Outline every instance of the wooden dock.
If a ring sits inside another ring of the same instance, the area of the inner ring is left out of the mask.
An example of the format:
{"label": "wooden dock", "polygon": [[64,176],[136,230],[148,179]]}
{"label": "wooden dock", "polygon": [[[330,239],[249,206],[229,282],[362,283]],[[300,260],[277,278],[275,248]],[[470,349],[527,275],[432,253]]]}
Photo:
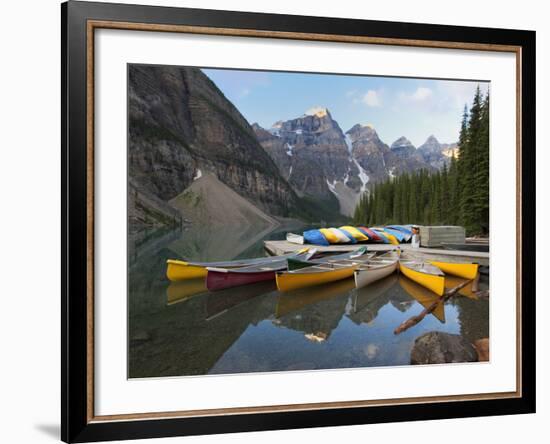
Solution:
{"label": "wooden dock", "polygon": [[[373,252],[378,251],[382,252],[392,250],[397,246],[386,244],[348,244],[324,246],[306,245],[295,244],[284,240],[271,240],[269,241],[264,241],[264,247],[269,254],[278,256],[295,252],[307,246],[316,248],[320,252],[342,253],[356,250],[362,246],[367,246],[368,250]],[[451,250],[419,247],[421,248],[414,248],[409,244],[401,244],[400,247],[403,252],[409,251],[417,255],[424,257],[428,260],[437,260],[453,262],[473,262],[478,263],[483,266],[489,266],[489,252],[483,252]]]}

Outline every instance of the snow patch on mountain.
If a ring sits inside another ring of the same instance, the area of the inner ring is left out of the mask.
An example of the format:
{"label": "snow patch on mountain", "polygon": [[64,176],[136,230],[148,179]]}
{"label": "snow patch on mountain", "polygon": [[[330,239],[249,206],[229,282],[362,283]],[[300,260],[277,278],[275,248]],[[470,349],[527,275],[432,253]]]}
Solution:
{"label": "snow patch on mountain", "polygon": [[286,154],[291,157],[293,155],[293,151],[292,151],[294,147],[294,146],[288,143],[286,143],[286,145],[287,149]]}
{"label": "snow patch on mountain", "polygon": [[367,190],[367,186],[369,179],[369,177],[366,172],[357,160],[358,159],[352,158],[353,161],[359,170],[359,179],[361,180],[362,184],[360,191],[363,192]]}
{"label": "snow patch on mountain", "polygon": [[345,142],[348,148],[348,150],[351,154],[353,147],[353,142],[349,134],[346,133],[345,136]]}
{"label": "snow patch on mountain", "polygon": [[326,180],[327,186],[328,186],[330,191],[336,196],[338,197],[338,193],[336,191],[336,181],[334,181],[331,183],[327,178]]}

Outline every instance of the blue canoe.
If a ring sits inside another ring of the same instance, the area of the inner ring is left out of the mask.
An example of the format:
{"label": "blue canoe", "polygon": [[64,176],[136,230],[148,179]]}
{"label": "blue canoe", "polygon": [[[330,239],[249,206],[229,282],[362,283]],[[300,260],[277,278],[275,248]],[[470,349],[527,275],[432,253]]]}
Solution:
{"label": "blue canoe", "polygon": [[322,233],[317,229],[312,229],[304,232],[303,233],[304,242],[307,243],[316,245],[329,246],[330,244]]}
{"label": "blue canoe", "polygon": [[385,227],[384,230],[385,231],[394,236],[395,236],[400,243],[404,242],[406,238],[407,239],[411,237],[410,236],[407,238],[407,235],[401,231]]}
{"label": "blue canoe", "polygon": [[408,235],[412,235],[413,234],[411,229],[407,226],[399,225],[390,225],[392,226],[388,226],[388,228],[398,230]]}

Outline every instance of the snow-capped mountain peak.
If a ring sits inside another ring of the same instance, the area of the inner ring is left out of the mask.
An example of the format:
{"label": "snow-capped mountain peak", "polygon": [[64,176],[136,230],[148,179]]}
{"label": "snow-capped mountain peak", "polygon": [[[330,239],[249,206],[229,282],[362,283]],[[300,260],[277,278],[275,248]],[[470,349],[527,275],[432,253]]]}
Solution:
{"label": "snow-capped mountain peak", "polygon": [[309,116],[307,115],[315,116],[321,118],[326,116],[330,116],[330,114],[327,108],[319,106],[315,106],[307,110],[304,114],[304,115]]}

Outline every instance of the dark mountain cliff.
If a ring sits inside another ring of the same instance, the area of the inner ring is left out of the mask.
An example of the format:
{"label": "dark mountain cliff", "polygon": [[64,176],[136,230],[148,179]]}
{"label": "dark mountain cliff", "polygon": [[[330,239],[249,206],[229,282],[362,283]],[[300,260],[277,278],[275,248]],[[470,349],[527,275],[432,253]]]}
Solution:
{"label": "dark mountain cliff", "polygon": [[180,194],[204,171],[214,173],[220,181],[268,213],[277,216],[290,216],[299,212],[299,199],[283,177],[271,158],[260,145],[250,125],[208,77],[197,68],[141,65],[130,65],[128,99],[129,141],[128,145],[129,173],[133,186],[166,202]]}

